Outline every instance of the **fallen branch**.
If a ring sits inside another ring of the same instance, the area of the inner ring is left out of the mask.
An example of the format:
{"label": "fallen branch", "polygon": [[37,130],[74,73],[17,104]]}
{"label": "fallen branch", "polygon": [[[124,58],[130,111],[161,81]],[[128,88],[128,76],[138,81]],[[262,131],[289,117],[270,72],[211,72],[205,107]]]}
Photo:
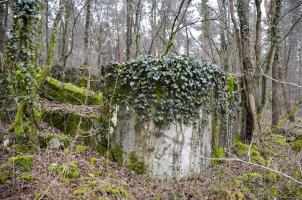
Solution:
{"label": "fallen branch", "polygon": [[249,162],[251,161],[247,161],[237,158],[212,158],[201,156],[204,159],[208,160],[225,161],[229,161],[240,162],[246,164],[255,166],[269,171],[274,172],[291,180],[298,184],[302,185],[302,182],[296,179],[291,176],[284,173],[275,169],[270,168],[266,166],[255,163]]}

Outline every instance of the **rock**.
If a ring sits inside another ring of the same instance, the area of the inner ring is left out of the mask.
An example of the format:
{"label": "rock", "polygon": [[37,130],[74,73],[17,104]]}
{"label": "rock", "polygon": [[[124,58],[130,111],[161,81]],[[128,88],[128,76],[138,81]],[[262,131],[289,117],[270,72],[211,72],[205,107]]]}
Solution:
{"label": "rock", "polygon": [[49,148],[52,149],[60,149],[60,148],[64,147],[63,141],[62,143],[58,138],[51,138],[49,142]]}
{"label": "rock", "polygon": [[10,142],[10,140],[9,139],[5,139],[2,144],[3,147],[5,147],[9,146]]}

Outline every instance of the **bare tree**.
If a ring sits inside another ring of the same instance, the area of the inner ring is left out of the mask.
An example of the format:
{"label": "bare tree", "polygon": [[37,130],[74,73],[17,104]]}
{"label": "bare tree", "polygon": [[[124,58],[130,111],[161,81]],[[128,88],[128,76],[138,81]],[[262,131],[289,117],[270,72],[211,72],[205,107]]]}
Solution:
{"label": "bare tree", "polygon": [[[167,54],[172,46],[173,46],[175,35],[176,37],[176,34],[179,30],[179,28],[181,24],[182,23],[186,13],[189,5],[190,5],[191,1],[192,0],[182,0],[179,7],[176,15],[172,24],[171,30],[169,36],[165,50],[163,52],[162,57],[166,55],[168,55]],[[184,13],[181,13],[186,1],[187,1],[186,7],[185,8],[183,12]]]}

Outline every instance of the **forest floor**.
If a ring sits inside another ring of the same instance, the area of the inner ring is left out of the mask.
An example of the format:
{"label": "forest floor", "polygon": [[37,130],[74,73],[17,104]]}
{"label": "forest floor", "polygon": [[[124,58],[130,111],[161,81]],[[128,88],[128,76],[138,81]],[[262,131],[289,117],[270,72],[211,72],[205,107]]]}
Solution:
{"label": "forest floor", "polygon": [[[295,122],[283,121],[283,131],[278,134],[268,132],[257,137],[255,144],[250,146],[237,141],[229,156],[231,159],[222,159],[213,163],[200,177],[187,180],[177,180],[163,181],[155,180],[143,175],[138,175],[126,168],[108,160],[89,147],[83,146],[73,139],[68,137],[69,145],[65,149],[55,150],[43,148],[33,153],[24,153],[24,149],[4,145],[6,138],[10,138],[7,124],[0,124],[0,137],[1,141],[0,156],[0,199],[130,199],[160,199],[164,200],[173,199],[289,199],[302,199],[302,150],[292,150],[291,143],[302,134],[302,117],[298,116]],[[11,157],[16,156],[29,155],[33,155],[33,166],[28,166],[16,161],[12,164]],[[59,135],[64,135],[59,131],[43,123],[43,132],[49,132]]]}

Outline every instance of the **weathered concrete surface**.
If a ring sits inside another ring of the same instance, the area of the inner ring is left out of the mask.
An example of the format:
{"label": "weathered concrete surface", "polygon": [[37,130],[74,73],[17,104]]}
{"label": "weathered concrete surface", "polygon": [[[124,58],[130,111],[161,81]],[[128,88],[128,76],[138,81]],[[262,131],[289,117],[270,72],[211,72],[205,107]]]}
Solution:
{"label": "weathered concrete surface", "polygon": [[135,152],[144,162],[147,169],[147,173],[153,177],[163,179],[176,178],[191,177],[198,176],[202,170],[206,168],[210,162],[207,158],[211,157],[212,151],[212,140],[211,115],[204,114],[200,110],[200,115],[193,125],[187,125],[180,123],[173,122],[168,126],[164,128],[159,128],[155,126],[152,120],[150,122],[143,124],[139,131],[137,130],[136,125],[135,115],[132,111],[128,110],[123,120],[118,120],[117,129],[114,141],[121,146],[125,160],[131,152]]}

